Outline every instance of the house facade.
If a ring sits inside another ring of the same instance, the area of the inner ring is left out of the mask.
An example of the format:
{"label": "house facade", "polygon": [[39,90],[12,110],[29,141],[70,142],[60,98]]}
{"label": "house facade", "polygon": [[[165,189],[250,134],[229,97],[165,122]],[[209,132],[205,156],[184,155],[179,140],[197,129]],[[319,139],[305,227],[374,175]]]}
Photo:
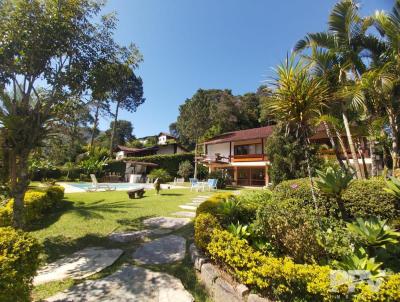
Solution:
{"label": "house facade", "polygon": [[217,136],[205,142],[204,145],[205,154],[202,162],[208,167],[210,172],[222,169],[229,175],[235,185],[246,186],[263,186],[269,183],[268,170],[269,162],[264,153],[265,140],[272,134],[273,126],[263,127],[231,132]]}
{"label": "house facade", "polygon": [[188,150],[176,142],[175,138],[172,136],[164,133],[160,133],[158,137],[158,144],[150,147],[140,148],[132,148],[118,145],[115,149],[116,155],[116,159],[119,160],[129,157],[140,157],[154,155],[176,154],[189,152]]}
{"label": "house facade", "polygon": [[[269,184],[268,170],[270,166],[270,162],[264,152],[266,142],[273,131],[274,126],[263,127],[237,131],[222,134],[214,137],[204,143],[204,156],[201,157],[201,162],[209,168],[209,172],[217,170],[222,170],[229,175],[232,180],[234,185],[247,186],[264,186]],[[311,143],[321,145],[319,156],[325,159],[332,159],[336,160],[336,156],[332,148],[331,142],[327,135],[324,126],[319,126],[316,130],[315,134],[311,138]],[[359,154],[357,159],[361,165],[365,165],[367,171],[371,169],[372,160],[370,156],[369,147],[365,139],[361,139],[359,143]],[[346,162],[346,158],[352,163],[351,153],[348,147],[346,138],[343,136],[346,152],[340,152],[340,159]]]}

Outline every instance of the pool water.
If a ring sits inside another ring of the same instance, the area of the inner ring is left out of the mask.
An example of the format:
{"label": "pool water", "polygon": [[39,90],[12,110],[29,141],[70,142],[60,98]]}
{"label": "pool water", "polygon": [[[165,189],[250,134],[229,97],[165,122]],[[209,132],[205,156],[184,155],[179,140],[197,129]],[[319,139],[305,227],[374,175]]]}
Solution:
{"label": "pool water", "polygon": [[[116,190],[129,190],[138,188],[142,187],[147,188],[151,187],[151,184],[133,183],[99,183],[99,185],[108,185],[112,188],[116,187]],[[83,182],[79,183],[68,183],[69,186],[80,189],[85,190],[92,187],[92,183],[88,183]]]}

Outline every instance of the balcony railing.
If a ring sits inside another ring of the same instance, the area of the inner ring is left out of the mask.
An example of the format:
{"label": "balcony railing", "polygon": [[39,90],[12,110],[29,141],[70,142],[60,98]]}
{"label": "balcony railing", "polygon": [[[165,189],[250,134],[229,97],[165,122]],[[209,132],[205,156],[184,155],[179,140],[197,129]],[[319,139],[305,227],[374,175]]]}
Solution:
{"label": "balcony railing", "polygon": [[231,156],[231,162],[251,162],[264,161],[266,160],[266,156],[262,154],[247,154],[245,155],[235,155]]}

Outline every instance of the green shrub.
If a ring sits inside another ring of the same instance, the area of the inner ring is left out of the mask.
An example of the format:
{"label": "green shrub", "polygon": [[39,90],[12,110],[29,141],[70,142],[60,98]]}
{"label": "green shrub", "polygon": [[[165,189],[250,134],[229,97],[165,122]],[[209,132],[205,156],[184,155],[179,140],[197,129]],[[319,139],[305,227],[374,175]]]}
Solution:
{"label": "green shrub", "polygon": [[0,227],[10,226],[12,223],[12,216],[13,214],[12,203],[9,202],[5,205],[0,205]]}
{"label": "green shrub", "polygon": [[269,240],[283,255],[287,255],[300,262],[312,262],[320,259],[324,256],[324,251],[317,238],[317,233],[319,229],[318,215],[312,207],[305,204],[302,200],[296,199],[288,199],[286,200],[272,200],[262,205],[257,214],[257,219],[255,223],[255,228],[261,231],[265,238]]}
{"label": "green shrub", "polygon": [[200,249],[204,251],[206,251],[207,246],[211,240],[211,235],[214,229],[219,228],[221,228],[219,223],[216,217],[209,213],[201,213],[196,217],[194,225],[194,238],[196,246]]}
{"label": "green shrub", "polygon": [[64,191],[65,191],[64,187],[58,186],[51,186],[46,189],[46,192],[49,197],[51,201],[52,206],[53,206],[58,203],[61,202],[64,197]]}
{"label": "green shrub", "polygon": [[194,162],[194,153],[180,153],[178,154],[155,155],[140,157],[132,157],[126,159],[141,162],[148,162],[157,164],[159,169],[165,169],[171,177],[176,177],[179,168],[179,164],[184,161]]}
{"label": "green shrub", "polygon": [[190,161],[184,161],[179,164],[179,169],[177,173],[178,175],[182,177],[186,180],[193,174],[193,167]]}
{"label": "green shrub", "polygon": [[290,258],[278,258],[266,256],[250,247],[245,240],[241,239],[226,231],[220,230],[214,230],[212,234],[212,238],[207,248],[208,252],[213,260],[230,272],[237,279],[241,282],[253,288],[257,289],[265,295],[273,299],[280,299],[284,301],[292,301],[298,298],[311,301],[322,301],[325,297],[329,297],[329,268],[325,266],[295,264]]}
{"label": "green shrub", "polygon": [[[49,211],[58,203],[64,198],[64,188],[59,186],[52,186],[42,190],[30,190],[25,193],[24,202],[24,224],[28,225],[34,221],[42,218],[44,214]],[[14,202],[12,198],[5,206],[0,206],[0,226],[10,226],[12,221],[13,205]]]}
{"label": "green shrub", "polygon": [[394,219],[400,217],[400,202],[394,196],[389,193],[384,191],[386,184],[384,180],[376,178],[366,180],[354,180],[344,192],[342,198],[346,209],[350,217],[362,217],[366,218],[372,216],[377,216],[383,219]]}
{"label": "green shrub", "polygon": [[307,178],[302,178],[300,179],[290,180],[284,181],[277,185],[273,190],[273,197],[276,199],[283,200],[290,199],[290,198],[303,200],[307,204],[313,204],[313,201],[311,191],[310,180]]}
{"label": "green shrub", "polygon": [[240,221],[241,223],[248,224],[252,222],[256,218],[256,214],[259,207],[263,204],[269,201],[272,197],[272,192],[269,190],[255,190],[253,191],[245,191],[236,197],[239,202],[238,213],[238,217],[235,222]]}
{"label": "green shrub", "polygon": [[15,230],[10,227],[0,228],[0,301],[6,302],[23,301],[31,301],[30,294],[33,278],[39,265],[39,261],[38,257],[40,253],[41,248],[37,241],[24,232]]}
{"label": "green shrub", "polygon": [[357,287],[357,294],[354,299],[355,302],[382,302],[380,301],[391,302],[400,301],[400,274],[393,274],[395,275],[388,276],[384,282],[380,286],[378,291],[374,290],[370,285],[363,283]]}
{"label": "green shrub", "polygon": [[171,181],[172,177],[171,177],[166,170],[162,169],[153,169],[148,175],[149,178],[153,179],[153,181],[157,179],[158,178],[160,183],[165,183]]}
{"label": "green shrub", "polygon": [[217,193],[215,194],[214,194],[209,198],[205,201],[199,205],[196,211],[196,216],[197,216],[202,213],[209,213],[217,217],[220,213],[219,208],[220,210],[220,205],[227,199],[233,196],[233,194],[231,193]]}

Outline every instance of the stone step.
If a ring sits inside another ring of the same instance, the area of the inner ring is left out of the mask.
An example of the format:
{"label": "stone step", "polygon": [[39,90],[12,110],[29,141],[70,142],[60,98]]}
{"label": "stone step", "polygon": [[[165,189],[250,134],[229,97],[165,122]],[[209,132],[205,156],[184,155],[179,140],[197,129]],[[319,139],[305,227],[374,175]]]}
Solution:
{"label": "stone step", "polygon": [[170,232],[171,232],[171,230],[165,229],[145,229],[143,230],[136,231],[118,232],[112,233],[108,236],[110,240],[118,242],[125,243],[143,239],[150,236],[164,235]]}
{"label": "stone step", "polygon": [[172,213],[172,215],[177,216],[190,218],[194,218],[196,216],[195,212],[182,211],[178,212]]}
{"label": "stone step", "polygon": [[37,285],[49,282],[62,280],[67,278],[78,279],[83,279],[96,273],[111,265],[120,257],[123,252],[121,249],[106,249],[98,247],[91,248],[87,248],[74,253],[70,256],[63,258],[44,267],[43,269],[39,270],[37,275],[34,279],[34,285]]}
{"label": "stone step", "polygon": [[89,280],[74,286],[65,291],[45,300],[46,302],[67,301],[123,301],[170,302],[193,302],[194,298],[184,287],[180,280],[172,276],[165,273],[155,272],[144,268],[126,265],[122,267],[117,271],[107,277],[97,280]]}
{"label": "stone step", "polygon": [[189,210],[195,210],[198,208],[194,206],[183,205],[178,206],[182,209]]}

